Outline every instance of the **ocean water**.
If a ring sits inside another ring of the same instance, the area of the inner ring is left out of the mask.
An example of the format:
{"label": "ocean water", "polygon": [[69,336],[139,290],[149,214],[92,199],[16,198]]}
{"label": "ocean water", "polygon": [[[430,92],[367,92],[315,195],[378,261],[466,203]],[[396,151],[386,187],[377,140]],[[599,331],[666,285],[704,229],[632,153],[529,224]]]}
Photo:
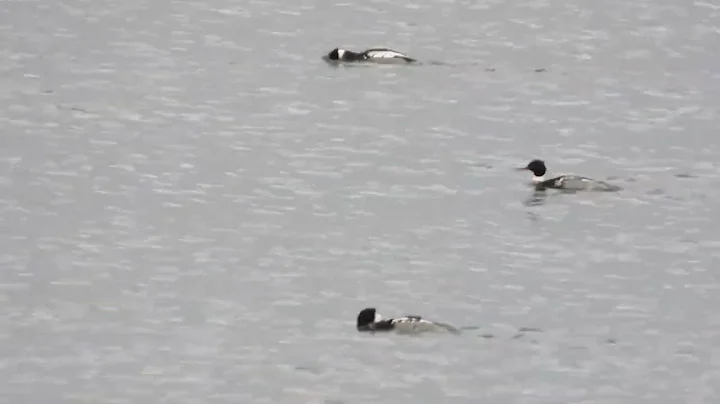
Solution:
{"label": "ocean water", "polygon": [[[720,5],[707,1],[439,1],[421,2],[139,1],[3,1],[0,16],[0,401],[10,403],[586,403],[716,403],[720,397],[720,232],[719,43]],[[354,318],[363,307],[375,307],[387,317],[414,313],[463,328],[463,335],[406,336],[357,333]],[[551,173],[577,173],[619,184],[622,192],[532,195],[528,173],[512,170],[537,157],[546,160]],[[353,50],[386,45],[427,63],[414,66],[332,67],[320,57],[338,45]]]}

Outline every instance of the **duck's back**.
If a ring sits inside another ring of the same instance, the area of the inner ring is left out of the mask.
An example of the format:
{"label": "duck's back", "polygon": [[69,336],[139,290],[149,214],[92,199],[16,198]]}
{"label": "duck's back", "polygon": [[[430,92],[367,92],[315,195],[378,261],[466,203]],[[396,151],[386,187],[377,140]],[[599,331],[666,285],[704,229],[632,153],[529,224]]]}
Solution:
{"label": "duck's back", "polygon": [[396,332],[403,334],[415,334],[429,332],[444,332],[459,333],[459,330],[447,324],[433,322],[423,319],[418,316],[408,316],[392,320]]}
{"label": "duck's back", "polygon": [[616,191],[620,190],[620,187],[586,177],[577,175],[563,175],[543,182],[543,187],[561,189],[572,191],[580,191],[584,190],[593,191]]}
{"label": "duck's back", "polygon": [[409,62],[415,62],[415,60],[404,54],[400,52],[387,48],[372,48],[365,51],[364,54],[369,60],[380,61],[396,61]]}

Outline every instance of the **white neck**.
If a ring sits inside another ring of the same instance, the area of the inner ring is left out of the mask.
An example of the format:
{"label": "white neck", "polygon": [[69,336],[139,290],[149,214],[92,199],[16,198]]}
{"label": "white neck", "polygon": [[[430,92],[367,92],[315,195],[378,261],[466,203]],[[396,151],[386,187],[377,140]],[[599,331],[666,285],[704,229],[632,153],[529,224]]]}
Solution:
{"label": "white neck", "polygon": [[534,183],[539,183],[544,181],[544,176],[533,176],[532,181]]}
{"label": "white neck", "polygon": [[374,322],[379,322],[383,320],[383,318],[380,314],[376,312],[374,318]]}

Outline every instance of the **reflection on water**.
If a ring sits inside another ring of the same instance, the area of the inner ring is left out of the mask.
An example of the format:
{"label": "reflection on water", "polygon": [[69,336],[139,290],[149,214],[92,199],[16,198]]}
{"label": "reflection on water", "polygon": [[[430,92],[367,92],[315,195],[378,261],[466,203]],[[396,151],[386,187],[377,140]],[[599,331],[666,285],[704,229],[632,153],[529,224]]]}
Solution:
{"label": "reflection on water", "polygon": [[523,204],[527,206],[538,206],[544,204],[547,197],[547,190],[533,190],[532,194],[527,198],[525,200]]}

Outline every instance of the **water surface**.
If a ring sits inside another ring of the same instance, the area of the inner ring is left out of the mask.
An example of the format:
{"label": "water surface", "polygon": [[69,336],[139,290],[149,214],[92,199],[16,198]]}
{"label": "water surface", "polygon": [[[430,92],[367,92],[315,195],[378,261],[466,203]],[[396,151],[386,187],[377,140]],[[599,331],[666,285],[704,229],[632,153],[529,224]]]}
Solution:
{"label": "water surface", "polygon": [[[6,402],[209,403],[626,403],[714,403],[720,398],[718,293],[720,172],[717,33],[720,11],[713,3],[679,1],[360,2],[198,1],[82,1],[6,1],[0,14],[0,119],[3,129],[0,151],[0,397]],[[367,336],[354,331],[355,314],[370,305],[387,315],[417,314],[469,328],[460,337]],[[547,195],[532,202],[527,174],[511,170],[535,158],[545,159],[552,173],[570,172],[612,181],[625,189],[618,194]],[[445,65],[332,68],[319,58],[337,45],[353,49],[387,45],[425,61],[444,61]],[[516,338],[521,327],[538,328]]]}

